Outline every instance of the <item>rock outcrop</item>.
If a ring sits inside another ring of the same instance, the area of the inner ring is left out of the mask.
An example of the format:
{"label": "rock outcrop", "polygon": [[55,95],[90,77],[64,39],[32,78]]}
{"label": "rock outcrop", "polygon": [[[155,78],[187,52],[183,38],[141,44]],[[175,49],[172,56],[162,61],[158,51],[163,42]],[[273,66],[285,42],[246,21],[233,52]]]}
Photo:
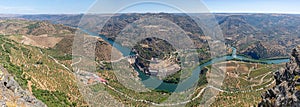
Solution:
{"label": "rock outcrop", "polygon": [[292,107],[300,107],[300,66],[300,46],[296,47],[298,48],[293,49],[290,60],[290,62],[286,63],[286,65],[284,69],[279,70],[274,73],[274,77],[276,81],[276,86],[275,86],[271,89],[267,90],[262,96],[262,100],[260,104],[258,105],[261,107],[287,107],[285,106]]}
{"label": "rock outcrop", "polygon": [[[4,73],[0,78],[0,106],[3,107],[16,107],[14,106],[21,107],[46,107],[46,105],[44,103],[37,99],[27,91],[23,90],[19,85],[14,79],[13,77],[8,74]],[[4,70],[3,69],[1,66],[1,70]]]}

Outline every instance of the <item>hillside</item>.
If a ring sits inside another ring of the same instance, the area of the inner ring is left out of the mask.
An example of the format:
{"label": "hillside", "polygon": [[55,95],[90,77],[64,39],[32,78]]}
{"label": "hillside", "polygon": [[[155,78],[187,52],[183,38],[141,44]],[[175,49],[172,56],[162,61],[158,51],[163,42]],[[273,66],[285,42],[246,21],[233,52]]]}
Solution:
{"label": "hillside", "polygon": [[62,35],[71,34],[75,33],[76,29],[71,28],[60,24],[52,24],[48,22],[44,21],[32,21],[20,20],[16,20],[12,19],[14,20],[1,20],[0,23],[0,31],[2,34],[13,35],[26,35],[39,36],[43,35],[52,36],[57,36]]}
{"label": "hillside", "polygon": [[10,35],[15,35],[11,38],[18,42],[23,44],[35,46],[43,48],[50,48],[54,47],[57,43],[67,35],[71,35],[75,33],[76,29],[64,26],[60,24],[52,24],[48,22],[33,21],[17,20],[0,20],[0,32],[1,34]]}
{"label": "hillside", "polygon": [[22,106],[39,107],[45,107],[46,105],[31,94],[31,92],[22,89],[19,85],[14,79],[14,77],[9,74],[6,69],[1,66],[0,67],[1,71],[0,72],[0,94],[0,101],[2,106],[6,105],[7,106]]}
{"label": "hillside", "polygon": [[299,81],[300,73],[299,67],[300,65],[299,60],[300,62],[300,46],[299,46],[292,50],[291,57],[291,61],[287,63],[286,64],[285,68],[279,70],[274,73],[274,77],[276,81],[276,86],[267,90],[261,97],[262,97],[261,103],[258,105],[263,106],[287,106],[296,107],[300,106],[300,85]]}
{"label": "hillside", "polygon": [[[216,19],[219,24],[224,36],[226,43],[237,48],[239,54],[243,54],[253,58],[260,59],[272,58],[277,57],[288,57],[288,53],[290,53],[292,49],[300,43],[298,35],[300,34],[300,26],[298,26],[300,23],[300,15],[278,14],[223,14],[214,14]],[[39,15],[24,15],[14,17],[19,18],[34,20],[46,20],[50,21],[54,23],[59,23],[74,26],[78,26],[81,18],[88,19],[81,22],[81,26],[89,26],[90,30],[94,32],[98,32],[107,35],[107,37],[112,38],[123,28],[128,24],[147,16],[157,16],[172,21],[177,24],[183,29],[187,31],[192,33],[191,38],[195,39],[196,45],[200,45],[199,47],[205,46],[205,39],[197,39],[192,37],[198,37],[197,33],[201,34],[195,23],[186,16],[175,14],[165,14],[163,13],[159,14],[118,14],[109,19],[104,28],[101,32],[100,28],[95,26],[102,26],[104,22],[103,19],[108,19],[106,15]],[[258,52],[254,51],[253,50],[253,54],[250,54],[252,49],[258,41],[263,42],[268,55],[260,56],[257,57]],[[270,53],[275,49],[280,51],[275,54]]]}
{"label": "hillside", "polygon": [[[72,54],[72,50],[73,40],[75,36],[75,32],[79,29],[77,29],[59,24],[53,24],[49,22],[45,21],[31,21],[12,19],[14,20],[0,20],[0,34],[9,35],[14,35],[9,37],[11,39],[22,44],[40,47],[41,48],[48,48],[53,49],[63,54],[65,53],[70,55]],[[112,47],[101,39],[100,38],[97,40],[99,44],[96,47],[96,55],[97,59],[102,60],[110,60],[111,49]],[[108,50],[106,51],[99,51],[101,50]]]}
{"label": "hillside", "polygon": [[245,49],[240,51],[241,54],[245,55],[250,56],[255,59],[265,58],[269,58],[282,57],[286,56],[286,53],[288,52],[285,51],[283,46],[273,45],[261,41],[257,41],[250,45]]}
{"label": "hillside", "polygon": [[[55,106],[84,106],[87,104],[84,100],[77,86],[76,79],[71,68],[72,60],[72,45],[76,29],[59,24],[52,24],[48,22],[42,21],[11,20],[1,20],[0,44],[1,44],[0,50],[1,58],[0,65],[6,69],[11,76],[12,79],[7,79],[2,70],[0,72],[2,81],[17,81],[15,82],[9,82],[9,86],[5,83],[1,84],[1,90],[5,90],[5,93],[0,94],[0,98],[1,104],[21,106],[24,105],[30,105],[30,103],[34,103],[38,106],[45,104],[50,107]],[[96,41],[96,58],[99,61],[107,61],[111,59],[111,51],[112,47],[108,43],[97,37],[92,37],[85,34],[86,38],[90,38],[95,41],[90,41],[93,43]],[[11,85],[13,85],[21,91],[11,91]],[[43,102],[44,103],[37,102],[36,99]]]}
{"label": "hillside", "polygon": [[[12,40],[7,36],[1,35],[1,58],[4,59],[0,63],[6,70],[7,68],[8,73],[12,75],[21,88],[28,91],[33,94],[36,98],[40,100],[44,103],[49,106],[54,106],[71,105],[76,104],[80,105],[84,104],[82,98],[80,98],[80,94],[76,84],[74,81],[75,79],[73,75],[67,70],[59,64],[49,57],[49,54],[43,52],[43,49],[36,47],[24,45],[16,42]],[[60,97],[66,100],[55,100],[56,97]],[[59,82],[55,81],[59,79]],[[47,93],[49,94],[42,94]]]}
{"label": "hillside", "polygon": [[[111,53],[114,48],[111,44],[98,37],[89,35],[81,32],[80,36],[75,34],[79,29],[72,27],[77,27],[82,17],[88,18],[80,24],[86,27],[92,32],[106,37],[110,40],[115,40],[117,35],[134,37],[138,30],[147,31],[130,40],[139,40],[138,36],[152,35],[169,38],[176,34],[183,35],[180,27],[195,45],[195,50],[199,58],[199,63],[210,61],[210,55],[207,40],[202,31],[191,18],[183,14],[151,13],[141,14],[135,13],[133,14],[116,14],[104,24],[104,29],[100,29],[101,23],[105,21],[107,15],[21,15],[9,17],[8,20],[0,20],[0,65],[15,79],[9,79],[23,90],[14,92],[11,87],[3,82],[0,86],[1,90],[8,90],[9,100],[3,100],[4,95],[0,96],[0,103],[16,105],[19,101],[15,101],[21,91],[25,93],[19,100],[23,103],[34,102],[38,105],[57,106],[84,106],[102,104],[113,106],[115,102],[130,106],[143,106],[160,105],[164,106],[173,104],[189,106],[200,106],[203,102],[204,92],[209,91],[216,93],[215,100],[210,106],[253,106],[261,102],[262,105],[270,105],[287,104],[298,101],[298,77],[299,47],[293,50],[291,62],[286,65],[284,70],[277,71],[274,79],[271,74],[281,68],[284,64],[265,64],[253,62],[234,61],[214,62],[215,66],[206,65],[201,69],[196,69],[197,74],[191,72],[198,62],[190,64],[188,60],[178,61],[179,57],[186,57],[195,55],[177,56],[181,51],[172,45],[190,42],[181,38],[173,44],[160,38],[144,38],[135,45],[133,51],[138,54],[133,57],[123,57],[117,51],[118,59],[111,59]],[[257,59],[287,57],[291,47],[299,44],[300,22],[298,15],[271,14],[215,14],[224,36],[228,49],[232,46],[237,48],[238,54]],[[141,72],[135,72],[134,63],[146,71],[163,69],[163,74],[157,74],[158,82],[162,81],[171,86],[175,85],[192,75],[199,77],[198,84],[194,89],[178,93],[144,87],[142,82],[149,78]],[[90,67],[83,56],[93,57],[91,63],[96,64],[95,72],[88,72]],[[151,16],[166,19],[150,23],[138,21]],[[215,82],[221,86],[214,87],[211,80],[215,78],[219,80],[222,73],[225,81]],[[183,64],[191,65],[184,72],[181,68]],[[80,64],[89,69],[74,69]],[[122,45],[126,46],[131,44],[120,41]],[[262,102],[259,96],[265,91]],[[216,75],[212,71],[216,72],[220,75]],[[73,41],[79,39],[83,41]],[[82,83],[85,85],[77,85]],[[84,91],[92,92],[92,94]]]}
{"label": "hillside", "polygon": [[[276,57],[287,57],[293,48],[297,46],[300,42],[299,40],[300,28],[299,23],[300,25],[299,15],[275,14],[216,14],[217,20],[219,21],[220,27],[223,31],[224,36],[228,43],[238,48],[238,53],[246,55],[256,59],[263,58],[261,59]],[[262,53],[259,52],[266,50],[266,55],[257,55]],[[263,46],[264,50],[257,50],[257,49]],[[256,44],[258,43],[263,43],[263,45]],[[251,51],[256,49],[257,51]],[[272,53],[276,50],[276,53]]]}

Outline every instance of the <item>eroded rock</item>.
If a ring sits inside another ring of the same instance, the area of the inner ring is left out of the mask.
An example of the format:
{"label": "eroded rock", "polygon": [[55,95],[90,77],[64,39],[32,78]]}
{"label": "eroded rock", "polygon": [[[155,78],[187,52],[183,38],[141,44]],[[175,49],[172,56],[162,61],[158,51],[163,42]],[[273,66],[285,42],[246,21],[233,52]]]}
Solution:
{"label": "eroded rock", "polygon": [[258,105],[261,107],[300,107],[300,90],[296,88],[298,87],[296,86],[300,87],[300,72],[299,68],[300,64],[300,46],[299,46],[294,49],[293,50],[291,55],[290,62],[286,63],[286,65],[284,69],[281,69],[277,71],[274,73],[274,77],[276,81],[276,86],[262,94],[262,100],[260,104]]}

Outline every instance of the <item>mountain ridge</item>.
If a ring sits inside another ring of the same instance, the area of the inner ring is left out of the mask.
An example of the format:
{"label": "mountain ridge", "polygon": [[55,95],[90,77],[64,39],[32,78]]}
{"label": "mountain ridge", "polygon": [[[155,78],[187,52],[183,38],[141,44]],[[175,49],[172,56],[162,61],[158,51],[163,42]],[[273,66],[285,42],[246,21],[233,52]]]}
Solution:
{"label": "mountain ridge", "polygon": [[[251,52],[246,49],[253,46],[255,42],[259,41],[264,42],[268,50],[273,50],[268,47],[276,46],[280,51],[280,53],[276,55],[282,55],[279,57],[287,57],[291,50],[300,42],[297,38],[300,33],[300,26],[296,26],[300,24],[300,15],[294,14],[274,14],[252,13],[213,13],[216,19],[219,24],[224,36],[226,44],[236,47],[239,51],[238,50],[238,54],[248,53]],[[90,23],[95,23],[96,19],[101,21],[97,23],[105,23],[100,19],[108,19],[108,15],[94,14],[88,14],[86,15],[82,14],[74,15],[21,15],[12,18],[17,18],[31,20],[47,20],[53,23],[58,23],[66,25],[75,27],[80,25],[84,25]],[[119,28],[115,24],[119,23],[123,25],[122,23],[129,23],[135,20],[121,18],[124,17],[128,17],[135,16],[137,21],[140,17],[147,14],[134,13],[130,14],[118,14],[114,15],[106,25],[110,25],[114,28]],[[167,16],[171,16],[171,19],[180,19],[180,17],[184,17],[180,14],[169,15],[166,13],[157,13],[150,15],[158,16],[161,14],[163,14]],[[260,57],[257,59],[265,59],[269,58],[278,57],[278,56],[268,53],[267,57]],[[101,34],[100,29],[96,27],[89,30]],[[119,33],[113,31],[107,31],[101,33],[108,34],[112,34],[114,35]],[[206,40],[197,39],[196,46],[203,43],[198,41],[204,41]],[[186,22],[183,20],[176,20],[176,23]],[[81,17],[88,20],[81,21]],[[110,27],[104,27],[104,29],[108,29]],[[246,55],[252,58],[254,57],[250,55]],[[107,35],[107,37],[112,37],[114,36]],[[95,27],[99,25],[91,25]],[[192,13],[196,15],[198,13]],[[196,32],[193,29],[192,32]],[[259,54],[256,51],[255,54]],[[181,26],[185,26],[184,24]],[[192,38],[194,37],[190,36]],[[288,43],[285,42],[288,41]]]}

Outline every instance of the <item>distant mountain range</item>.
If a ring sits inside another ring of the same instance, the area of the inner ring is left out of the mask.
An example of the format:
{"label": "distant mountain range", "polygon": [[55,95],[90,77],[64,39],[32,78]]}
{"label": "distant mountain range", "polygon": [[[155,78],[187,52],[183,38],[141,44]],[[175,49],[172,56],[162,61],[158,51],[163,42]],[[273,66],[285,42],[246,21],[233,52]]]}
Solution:
{"label": "distant mountain range", "polygon": [[[7,90],[2,97],[7,99],[0,101],[0,104],[16,104],[21,101],[29,105],[34,102],[37,106],[45,105],[36,100],[38,99],[49,106],[85,106],[88,104],[80,94],[76,81],[71,69],[73,64],[81,64],[84,60],[81,63],[81,56],[72,57],[72,48],[76,31],[81,31],[75,28],[79,26],[86,28],[92,32],[103,35],[112,40],[128,25],[149,16],[162,18],[174,23],[184,30],[194,43],[199,53],[200,60],[207,60],[210,56],[207,41],[208,40],[204,35],[202,30],[190,17],[183,14],[152,13],[140,14],[119,14],[115,15],[111,18],[106,15],[86,15],[80,14],[76,15],[0,15],[0,38],[1,64],[3,64],[3,69],[15,77],[11,79],[0,73],[0,89]],[[300,15],[274,14],[215,14],[215,17],[222,30],[228,48],[232,46],[237,48],[238,53],[256,59],[287,57],[293,48],[299,44],[300,20]],[[263,98],[262,105],[266,105],[275,106],[274,101],[279,102],[295,101],[299,102],[299,92],[295,91],[294,88],[299,89],[298,85],[299,73],[299,46],[292,53],[291,61],[286,65],[286,69],[275,72],[276,86],[263,94]],[[143,40],[135,47],[136,51],[143,59],[137,59],[138,64],[148,66],[154,63],[158,63],[157,59],[171,59],[164,61],[166,66],[184,63],[177,60],[176,53],[171,53],[176,50],[168,42],[158,38],[148,38]],[[267,76],[271,76],[272,71],[269,67],[262,64],[236,64],[232,62],[228,62],[227,66],[237,66],[232,72],[228,72],[229,81],[223,82],[233,84],[236,88],[246,84],[248,89],[248,82],[257,79],[262,86]],[[113,49],[110,43],[99,38],[88,36],[84,33],[81,37],[85,37],[84,43],[77,45],[86,47],[90,46],[89,42],[96,39],[95,56],[95,60],[99,61],[99,72],[97,74],[109,81],[109,85],[114,85],[116,89],[124,89],[109,70],[111,70],[111,50]],[[232,95],[242,94],[242,97],[234,97],[237,99],[243,99],[252,95],[259,95],[260,91],[253,93],[236,93]],[[145,27],[155,27],[155,30],[176,31],[169,26],[162,30],[159,22],[154,25]],[[152,95],[157,99],[159,94],[165,97],[169,94],[153,92]],[[86,54],[93,56],[94,48],[87,48]],[[93,83],[95,77],[85,76],[88,82]],[[233,98],[233,97],[225,97],[233,93],[224,95],[218,98]],[[177,72],[169,77],[175,77],[182,72]],[[236,84],[233,83],[242,80],[249,81],[246,83],[241,82]],[[250,71],[245,73],[236,73],[236,71]],[[137,32],[129,32],[125,35],[132,35]],[[28,90],[28,93],[22,90],[12,91],[16,89],[21,89]],[[288,90],[291,96],[285,94]],[[138,94],[127,91],[132,95]],[[158,56],[154,62],[152,58]],[[80,60],[74,63],[73,59]],[[220,99],[228,104],[227,100]],[[166,35],[169,33],[157,33]],[[15,98],[20,99],[15,102]],[[244,103],[249,103],[246,99]],[[226,89],[224,92],[231,91]],[[111,88],[105,88],[107,91]],[[250,99],[255,102],[256,99]],[[255,73],[263,73],[259,75]],[[97,90],[97,86],[93,89]],[[289,98],[287,100],[282,97]],[[228,67],[228,70],[233,69]],[[80,20],[83,18],[87,20]],[[143,95],[148,93],[141,93]]]}
{"label": "distant mountain range", "polygon": [[[300,15],[284,14],[229,14],[214,14],[217,21],[222,31],[227,44],[236,47],[238,50],[238,54],[242,54],[256,59],[262,59],[278,57],[287,57],[293,47],[300,43],[299,34],[300,36]],[[203,35],[202,31],[195,23],[191,18],[182,14],[153,13],[141,14],[134,13],[132,14],[120,14],[114,15],[110,20],[108,17],[107,15],[91,15],[93,14],[85,15],[82,14],[66,15],[6,15],[6,17],[22,19],[33,20],[45,20],[49,21],[53,23],[57,23],[77,27],[79,23],[81,27],[82,26],[86,26],[93,27],[90,31],[96,32],[100,34],[105,34],[109,38],[113,39],[115,35],[127,25],[144,17],[151,16],[163,18],[171,21],[175,23],[187,32],[190,32],[189,36],[195,41],[196,45],[200,48],[204,46],[203,44],[207,44],[204,39],[199,39],[199,35]],[[99,23],[103,23],[106,21],[103,19],[109,19],[104,25],[100,25]],[[80,20],[84,17],[87,20]],[[104,26],[102,30],[100,31],[101,26]]]}

